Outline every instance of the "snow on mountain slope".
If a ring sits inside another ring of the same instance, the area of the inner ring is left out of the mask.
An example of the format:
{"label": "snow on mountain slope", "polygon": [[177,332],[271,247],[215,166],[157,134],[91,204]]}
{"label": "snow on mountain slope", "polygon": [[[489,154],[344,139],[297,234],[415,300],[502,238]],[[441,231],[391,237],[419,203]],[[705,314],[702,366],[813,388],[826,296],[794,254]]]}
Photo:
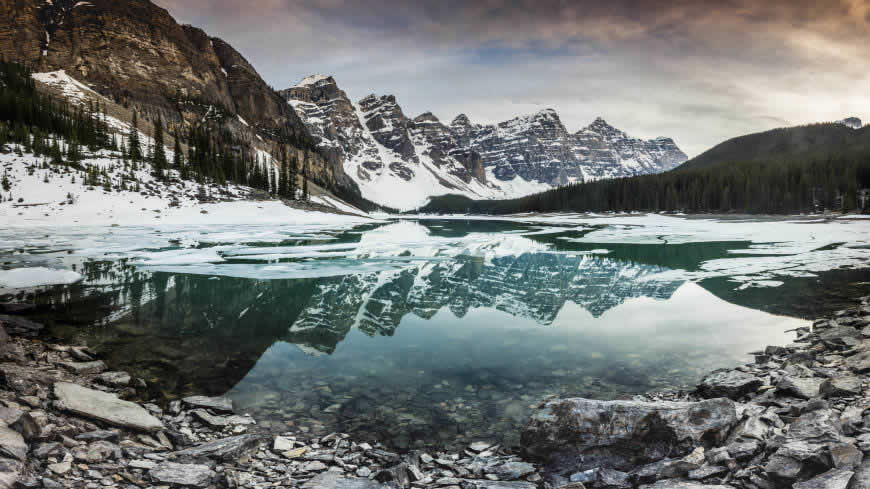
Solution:
{"label": "snow on mountain slope", "polygon": [[488,182],[478,154],[466,148],[460,148],[452,139],[449,129],[428,113],[412,120],[406,117],[393,96],[367,96],[355,104],[340,90],[332,77],[314,74],[281,93],[301,117],[324,151],[333,152],[343,163],[345,172],[356,182],[365,198],[384,205],[402,210],[408,210],[424,205],[430,197],[451,193],[464,195],[477,199],[518,197],[517,191],[535,190],[539,187],[522,180],[503,186],[498,182]]}
{"label": "snow on mountain slope", "polygon": [[[357,214],[349,216],[292,208],[248,187],[230,184],[226,185],[200,184],[179,178],[177,170],[169,170],[165,182],[154,177],[150,164],[124,165],[118,152],[103,150],[85,153],[84,158],[77,166],[47,163],[47,157],[24,152],[12,144],[0,149],[0,178],[5,177],[11,188],[7,191],[0,187],[0,221],[9,226],[130,225],[162,224],[297,223],[366,221],[365,213],[331,195],[312,195],[311,202],[342,212]],[[85,85],[62,71],[36,74],[32,78],[54,88],[73,104],[84,104],[93,99],[109,102]],[[116,133],[119,144],[127,144],[130,125],[114,117],[105,116],[110,130]],[[100,175],[100,184],[86,185],[87,167],[95,167]],[[139,130],[139,138],[144,148],[154,145],[153,139]],[[271,165],[271,155],[258,149],[260,160]],[[168,146],[165,151],[170,162],[175,155]]]}
{"label": "snow on mountain slope", "polygon": [[369,95],[354,105],[331,76],[312,75],[280,93],[296,111],[324,150],[333,152],[343,163],[345,171],[359,186],[364,197],[381,204],[405,210],[420,206],[434,195],[461,194],[474,199],[514,198],[574,182],[660,172],[672,169],[688,158],[669,137],[645,140],[630,137],[599,118],[589,126],[573,134],[566,129],[554,109],[547,109],[497,124],[485,125],[474,124],[464,115],[457,116],[448,127],[428,112],[412,119],[405,116],[395,97]]}

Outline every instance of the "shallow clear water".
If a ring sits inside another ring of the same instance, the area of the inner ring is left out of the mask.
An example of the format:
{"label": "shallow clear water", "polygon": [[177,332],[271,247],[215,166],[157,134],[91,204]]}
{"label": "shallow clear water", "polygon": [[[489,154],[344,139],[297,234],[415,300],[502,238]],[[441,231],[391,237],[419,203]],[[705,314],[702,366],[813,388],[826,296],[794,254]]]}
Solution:
{"label": "shallow clear water", "polygon": [[[558,225],[515,222],[431,220],[379,223],[348,229],[342,227],[117,228],[97,234],[84,230],[58,232],[6,231],[0,259],[5,268],[41,266],[75,268],[86,278],[78,284],[50,287],[40,292],[0,289],[16,300],[36,300],[53,308],[39,317],[52,323],[51,335],[96,346],[113,368],[127,370],[148,380],[156,393],[170,398],[193,393],[231,396],[241,410],[255,414],[267,429],[298,427],[318,432],[343,431],[388,442],[399,448],[489,439],[514,445],[533,404],[550,395],[614,398],[655,390],[689,388],[708,370],[748,362],[750,351],[792,340],[786,330],[807,324],[808,311],[793,306],[816,301],[824,278],[826,291],[856,280],[827,269],[861,266],[864,252],[858,227],[838,228],[837,245],[785,241],[737,240],[739,223],[717,223],[709,233],[687,219],[682,225],[641,218],[625,223],[591,221]],[[807,239],[815,240],[816,228],[804,223]]]}

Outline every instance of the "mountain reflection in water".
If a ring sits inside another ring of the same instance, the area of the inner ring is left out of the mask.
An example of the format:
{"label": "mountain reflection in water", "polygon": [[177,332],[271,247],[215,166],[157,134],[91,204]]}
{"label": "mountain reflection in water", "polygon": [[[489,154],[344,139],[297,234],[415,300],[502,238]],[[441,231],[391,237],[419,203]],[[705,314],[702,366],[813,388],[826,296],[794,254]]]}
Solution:
{"label": "mountain reflection in water", "polygon": [[[427,239],[449,239],[483,233],[492,237],[420,254],[384,244],[384,237],[370,238],[380,227],[340,233],[332,241],[295,241],[222,251],[223,262],[185,266],[159,265],[125,260],[83,262],[79,268],[86,280],[39,297],[62,310],[51,332],[67,341],[84,342],[100,350],[112,368],[136,372],[167,398],[189,394],[230,395],[239,407],[263,420],[262,426],[278,431],[300,425],[319,432],[344,431],[389,442],[399,448],[486,438],[514,444],[532,404],[551,394],[605,398],[623,397],[652,390],[690,386],[706,371],[747,361],[749,350],[790,341],[783,331],[805,324],[805,320],[774,315],[721,300],[723,292],[739,304],[740,295],[722,281],[689,282],[679,274],[749,246],[745,242],[627,245],[578,243],[570,241],[588,231],[572,230],[536,235],[532,228],[511,223],[464,225],[434,221],[413,225],[426,230]],[[779,288],[754,290],[752,295],[788,294],[799,278]],[[299,269],[305,278],[256,278]]]}

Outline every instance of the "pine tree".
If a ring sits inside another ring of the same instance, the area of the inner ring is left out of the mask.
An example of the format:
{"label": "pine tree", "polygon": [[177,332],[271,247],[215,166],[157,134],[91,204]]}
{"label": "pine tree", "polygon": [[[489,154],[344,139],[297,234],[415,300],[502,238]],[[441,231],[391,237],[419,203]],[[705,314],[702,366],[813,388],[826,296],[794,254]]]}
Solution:
{"label": "pine tree", "polygon": [[[306,164],[303,170],[303,187],[302,191],[303,195],[303,199],[307,201],[310,199],[308,179],[308,165]],[[306,162],[307,164],[307,159]]]}
{"label": "pine tree", "polygon": [[295,151],[290,160],[289,176],[288,183],[288,190],[289,196],[291,200],[297,200],[298,178],[298,163]]}
{"label": "pine tree", "polygon": [[5,170],[3,175],[2,182],[2,187],[4,191],[8,193],[10,191],[11,187],[11,183],[9,179],[6,171]]}
{"label": "pine tree", "polygon": [[167,164],[167,160],[164,145],[163,128],[162,117],[159,117],[155,124],[154,135],[154,147],[152,161],[153,166],[158,178],[162,180],[165,176],[165,171]]}
{"label": "pine tree", "polygon": [[174,154],[173,161],[173,165],[176,170],[181,170],[183,163],[183,156],[179,138],[176,131],[174,138],[174,148],[173,150]]}
{"label": "pine tree", "polygon": [[143,157],[141,146],[139,139],[138,126],[138,116],[136,111],[134,110],[130,129],[128,137],[128,152],[130,159],[134,162],[141,162]]}

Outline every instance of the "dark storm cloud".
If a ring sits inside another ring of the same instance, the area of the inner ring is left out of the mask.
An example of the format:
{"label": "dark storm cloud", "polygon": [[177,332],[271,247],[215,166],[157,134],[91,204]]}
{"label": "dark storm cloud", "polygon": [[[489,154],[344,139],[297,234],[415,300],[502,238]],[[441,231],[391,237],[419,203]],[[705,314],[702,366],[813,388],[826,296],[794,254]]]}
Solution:
{"label": "dark storm cloud", "polygon": [[599,115],[638,136],[670,135],[692,155],[730,136],[782,125],[870,114],[870,62],[866,54],[870,29],[870,0],[680,0],[670,1],[612,0],[599,2],[558,0],[471,1],[321,0],[157,0],[181,21],[196,24],[236,45],[273,86],[284,87],[310,73],[335,74],[340,86],[356,99],[370,92],[395,93],[410,116],[429,109],[447,120],[462,111],[478,122],[492,122],[547,107],[557,108],[569,130],[576,130]]}

